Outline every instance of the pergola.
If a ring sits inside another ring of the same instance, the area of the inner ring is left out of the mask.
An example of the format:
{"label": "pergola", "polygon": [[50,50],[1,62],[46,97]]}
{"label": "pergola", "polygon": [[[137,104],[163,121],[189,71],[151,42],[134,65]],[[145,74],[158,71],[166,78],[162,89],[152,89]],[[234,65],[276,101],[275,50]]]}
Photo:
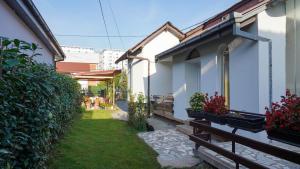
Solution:
{"label": "pergola", "polygon": [[75,79],[80,80],[97,81],[101,81],[112,82],[113,87],[112,102],[114,106],[115,104],[115,84],[114,80],[113,80],[115,76],[121,73],[121,70],[94,70],[96,71],[81,72],[71,73],[71,76]]}

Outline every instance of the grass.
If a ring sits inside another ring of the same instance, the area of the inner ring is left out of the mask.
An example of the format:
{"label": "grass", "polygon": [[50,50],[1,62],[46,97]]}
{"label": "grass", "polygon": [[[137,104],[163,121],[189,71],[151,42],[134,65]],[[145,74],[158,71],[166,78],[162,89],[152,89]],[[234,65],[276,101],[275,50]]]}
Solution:
{"label": "grass", "polygon": [[137,131],[131,128],[124,122],[112,119],[110,111],[101,110],[97,111],[90,111],[86,112],[79,118],[75,120],[70,130],[62,140],[58,143],[50,160],[49,161],[49,168],[52,169],[157,169],[161,166],[157,163],[156,158],[157,154],[140,139],[136,135]]}

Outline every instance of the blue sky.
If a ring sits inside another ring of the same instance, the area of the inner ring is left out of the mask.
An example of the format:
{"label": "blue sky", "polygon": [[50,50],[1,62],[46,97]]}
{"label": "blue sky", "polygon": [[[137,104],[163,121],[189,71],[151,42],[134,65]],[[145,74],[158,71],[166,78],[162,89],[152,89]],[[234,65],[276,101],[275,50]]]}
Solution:
{"label": "blue sky", "polygon": [[[167,21],[171,21],[176,26],[181,29],[202,21],[224,10],[240,0],[101,0],[106,21],[108,28],[109,35],[118,35],[116,27],[109,6],[110,3],[117,21],[121,35],[148,35]],[[48,24],[54,35],[64,34],[95,35],[106,35],[104,25],[101,16],[98,0],[33,0],[42,15]],[[93,38],[79,37],[67,37],[55,36],[61,45],[88,47],[99,49],[109,48],[109,46],[107,38],[91,37]],[[111,40],[112,48],[117,49],[128,49],[138,42],[143,39],[143,37],[123,38],[124,44],[124,48],[119,38],[112,37]]]}

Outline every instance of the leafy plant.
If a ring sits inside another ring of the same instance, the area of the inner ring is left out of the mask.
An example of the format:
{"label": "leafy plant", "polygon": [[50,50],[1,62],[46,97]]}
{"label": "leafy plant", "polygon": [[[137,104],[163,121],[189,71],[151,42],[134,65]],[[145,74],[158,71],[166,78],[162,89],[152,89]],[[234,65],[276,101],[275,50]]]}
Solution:
{"label": "leafy plant", "polygon": [[213,113],[219,115],[223,115],[228,113],[229,112],[225,104],[225,97],[218,95],[218,92],[215,92],[215,95],[213,96],[208,97],[208,94],[206,94],[205,98],[204,107],[204,111],[206,112]]}
{"label": "leafy plant", "polygon": [[57,141],[64,132],[70,121],[76,112],[80,112],[80,101],[81,103],[80,87],[78,83],[70,77],[56,73],[53,67],[48,65],[36,63],[33,58],[40,55],[35,51],[39,48],[36,44],[32,44],[15,39],[16,40],[3,40],[0,45],[0,103],[0,168],[45,168],[45,163],[52,147],[52,144]]}
{"label": "leafy plant", "polygon": [[197,93],[194,93],[192,97],[191,97],[189,102],[192,109],[194,111],[198,112],[203,110],[204,106],[205,99],[205,95],[204,94],[200,92],[195,92]]}
{"label": "leafy plant", "polygon": [[145,111],[145,97],[144,95],[140,93],[137,97],[137,101],[135,103],[135,98],[132,94],[130,97],[130,100],[128,104],[128,123],[136,129],[140,131],[145,131],[147,128],[147,123],[146,118],[147,120],[147,115]]}
{"label": "leafy plant", "polygon": [[280,128],[284,129],[285,128],[293,130],[300,131],[300,97],[296,96],[295,94],[291,94],[291,93],[288,89],[286,92],[286,96],[282,96],[280,103],[273,103],[271,109],[267,108],[266,109],[266,128],[269,130],[276,128]]}
{"label": "leafy plant", "polygon": [[136,106],[135,99],[134,95],[130,95],[128,105],[128,123],[129,125],[133,126],[135,113],[136,111]]}

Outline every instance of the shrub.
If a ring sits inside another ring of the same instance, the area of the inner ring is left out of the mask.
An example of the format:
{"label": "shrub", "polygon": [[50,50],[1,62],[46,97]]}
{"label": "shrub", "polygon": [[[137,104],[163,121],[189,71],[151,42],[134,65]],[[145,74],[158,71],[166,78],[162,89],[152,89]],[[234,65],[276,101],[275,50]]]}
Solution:
{"label": "shrub", "polygon": [[205,95],[200,92],[196,92],[195,95],[194,93],[192,97],[191,97],[189,102],[191,107],[193,111],[198,111],[196,112],[202,111],[204,107]]}
{"label": "shrub", "polygon": [[218,95],[217,91],[216,93],[215,91],[215,95],[210,97],[209,98],[207,93],[205,97],[204,110],[206,112],[213,113],[219,115],[227,114],[228,113],[228,109],[226,107],[225,102],[225,98],[222,96]]}
{"label": "shrub", "polygon": [[147,115],[145,111],[145,99],[144,95],[140,93],[137,98],[137,102],[135,102],[135,97],[132,95],[130,95],[130,100],[128,104],[128,124],[132,126],[136,129],[140,131],[145,131],[147,128],[147,123],[146,118],[147,120]]}
{"label": "shrub", "polygon": [[81,103],[80,87],[78,83],[70,77],[56,73],[52,67],[42,64],[37,64],[32,58],[40,55],[36,53],[37,45],[27,43],[23,41],[15,40],[3,40],[0,45],[0,112],[0,168],[45,168],[45,163],[53,143],[64,133],[66,127],[76,112],[80,111],[80,101]]}
{"label": "shrub", "polygon": [[286,92],[286,96],[282,96],[280,103],[273,103],[271,109],[267,108],[266,109],[266,128],[269,130],[276,128],[285,128],[293,130],[300,131],[300,97],[297,96],[293,94],[288,90]]}
{"label": "shrub", "polygon": [[136,109],[135,97],[132,95],[130,95],[128,105],[128,124],[132,126],[133,126],[134,118],[135,113]]}

